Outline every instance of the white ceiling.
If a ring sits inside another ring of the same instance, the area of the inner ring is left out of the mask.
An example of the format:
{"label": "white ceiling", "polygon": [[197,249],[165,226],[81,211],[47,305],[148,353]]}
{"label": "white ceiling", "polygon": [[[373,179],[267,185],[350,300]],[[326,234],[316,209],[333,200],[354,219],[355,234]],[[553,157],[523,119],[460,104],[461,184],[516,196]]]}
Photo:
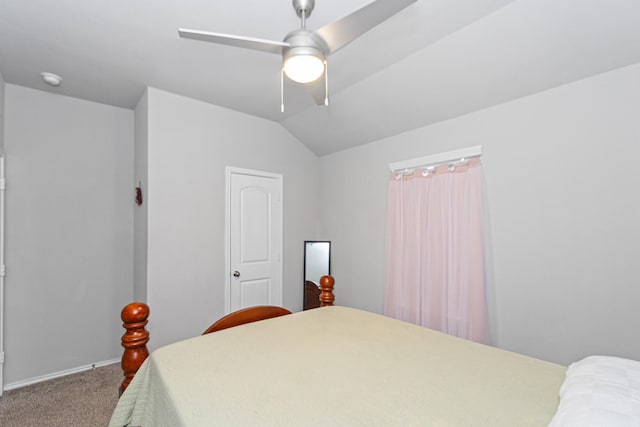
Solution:
{"label": "white ceiling", "polygon": [[[330,107],[316,106],[303,86],[288,82],[285,87],[286,113],[280,113],[280,58],[276,55],[178,38],[177,27],[183,27],[278,40],[300,25],[289,0],[134,0],[87,1],[77,0],[1,0],[0,5],[0,70],[6,82],[132,109],[147,85],[282,123],[281,124],[320,156],[460,115],[640,61],[640,0],[420,0],[329,57]],[[372,0],[316,0],[316,7],[306,25],[313,30],[367,5]],[[53,90],[40,80],[42,70],[58,74],[65,79],[61,87]]]}

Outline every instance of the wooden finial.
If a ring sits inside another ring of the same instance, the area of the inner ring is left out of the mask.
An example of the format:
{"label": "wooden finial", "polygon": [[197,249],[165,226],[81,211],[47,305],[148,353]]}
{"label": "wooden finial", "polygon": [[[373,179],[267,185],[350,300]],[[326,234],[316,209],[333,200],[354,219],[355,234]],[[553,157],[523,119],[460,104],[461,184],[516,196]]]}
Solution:
{"label": "wooden finial", "polygon": [[145,328],[150,311],[149,307],[145,304],[140,302],[133,302],[124,307],[121,313],[121,318],[126,331],[122,337],[121,344],[124,349],[121,362],[124,378],[119,390],[120,396],[125,391],[135,374],[149,354],[146,344],[149,342],[149,333]]}
{"label": "wooden finial", "polygon": [[334,284],[335,282],[333,276],[321,276],[320,283],[321,293],[320,295],[321,307],[328,306],[332,306],[335,299],[333,292]]}

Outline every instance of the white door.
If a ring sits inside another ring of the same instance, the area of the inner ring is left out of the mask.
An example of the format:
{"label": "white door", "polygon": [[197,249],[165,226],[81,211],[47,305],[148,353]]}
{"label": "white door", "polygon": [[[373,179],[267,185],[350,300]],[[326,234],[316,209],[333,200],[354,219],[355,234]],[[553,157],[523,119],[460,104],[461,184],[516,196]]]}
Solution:
{"label": "white door", "polygon": [[282,241],[282,175],[227,167],[227,234],[228,238],[227,253],[227,313],[243,308],[258,305],[275,305],[282,306],[282,263],[281,259]]}

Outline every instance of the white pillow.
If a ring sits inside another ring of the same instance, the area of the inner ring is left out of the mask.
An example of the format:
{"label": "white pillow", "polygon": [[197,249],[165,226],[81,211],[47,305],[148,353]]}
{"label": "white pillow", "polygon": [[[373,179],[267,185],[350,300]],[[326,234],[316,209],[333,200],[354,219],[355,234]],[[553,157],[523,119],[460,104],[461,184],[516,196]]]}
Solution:
{"label": "white pillow", "polygon": [[560,406],[548,427],[640,427],[640,362],[621,358],[606,356],[589,356],[581,361],[571,364],[567,371],[565,380],[560,390]]}

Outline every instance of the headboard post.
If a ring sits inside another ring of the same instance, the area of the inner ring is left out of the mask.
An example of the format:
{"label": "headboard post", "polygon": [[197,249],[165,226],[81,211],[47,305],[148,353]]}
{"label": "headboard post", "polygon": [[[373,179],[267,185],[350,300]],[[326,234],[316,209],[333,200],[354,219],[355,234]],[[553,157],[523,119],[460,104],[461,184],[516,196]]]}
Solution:
{"label": "headboard post", "polygon": [[119,389],[119,395],[123,393],[133,378],[135,374],[149,354],[146,344],[149,342],[149,333],[145,328],[150,311],[149,307],[145,304],[141,302],[133,302],[124,307],[121,313],[121,318],[126,331],[122,337],[121,344],[124,349],[121,362],[121,366],[125,377]]}
{"label": "headboard post", "polygon": [[321,307],[328,306],[332,306],[335,299],[333,292],[334,284],[335,282],[333,277],[325,275],[320,280],[320,285],[321,291],[319,299],[321,303],[320,305]]}

